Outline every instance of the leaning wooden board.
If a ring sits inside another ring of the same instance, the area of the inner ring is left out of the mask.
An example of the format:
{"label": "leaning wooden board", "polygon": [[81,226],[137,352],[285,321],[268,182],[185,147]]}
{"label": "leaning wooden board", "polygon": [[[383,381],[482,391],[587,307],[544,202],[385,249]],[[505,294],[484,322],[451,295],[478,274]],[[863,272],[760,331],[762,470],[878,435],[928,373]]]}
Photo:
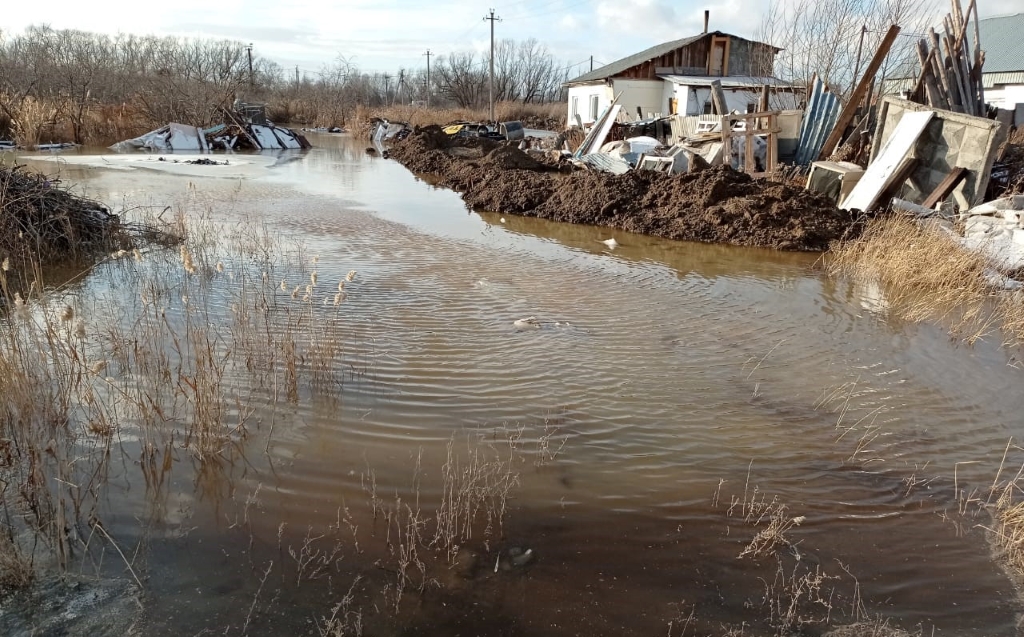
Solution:
{"label": "leaning wooden board", "polygon": [[890,136],[875,159],[868,167],[864,174],[844,201],[840,207],[846,209],[870,210],[880,196],[890,185],[904,160],[909,154],[924,130],[935,114],[932,110],[919,112],[905,112]]}

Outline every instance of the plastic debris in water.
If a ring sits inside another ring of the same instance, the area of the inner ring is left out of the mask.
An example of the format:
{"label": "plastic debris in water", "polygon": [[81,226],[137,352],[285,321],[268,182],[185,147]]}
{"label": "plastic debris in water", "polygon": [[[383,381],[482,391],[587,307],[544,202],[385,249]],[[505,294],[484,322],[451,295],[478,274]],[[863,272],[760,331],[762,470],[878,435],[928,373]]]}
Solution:
{"label": "plastic debris in water", "polygon": [[514,327],[522,329],[529,328],[540,328],[540,322],[534,316],[530,316],[530,317],[519,319],[513,322]]}

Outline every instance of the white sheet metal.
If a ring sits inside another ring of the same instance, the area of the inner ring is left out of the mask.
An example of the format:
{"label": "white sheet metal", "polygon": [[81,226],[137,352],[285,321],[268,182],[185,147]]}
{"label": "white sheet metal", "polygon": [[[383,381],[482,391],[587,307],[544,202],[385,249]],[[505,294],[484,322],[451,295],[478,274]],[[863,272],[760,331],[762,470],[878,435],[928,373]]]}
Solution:
{"label": "white sheet metal", "polygon": [[621,105],[614,104],[609,107],[595,123],[593,127],[573,156],[579,158],[602,146],[618,116],[622,109]]}
{"label": "white sheet metal", "polygon": [[890,185],[896,173],[913,148],[922,133],[935,114],[934,111],[906,112],[876,158],[869,166],[861,178],[840,207],[846,209],[870,210],[880,196]]}

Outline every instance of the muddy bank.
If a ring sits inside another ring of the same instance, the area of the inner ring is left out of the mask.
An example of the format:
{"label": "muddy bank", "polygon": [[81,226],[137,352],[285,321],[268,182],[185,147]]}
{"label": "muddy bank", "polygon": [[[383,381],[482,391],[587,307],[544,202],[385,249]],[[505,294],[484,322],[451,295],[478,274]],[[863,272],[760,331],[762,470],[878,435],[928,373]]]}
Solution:
{"label": "muddy bank", "polygon": [[437,126],[416,130],[408,139],[394,143],[389,154],[415,173],[432,173],[441,177],[440,184],[463,193],[464,201],[473,209],[537,217],[562,222],[591,224],[673,239],[809,251],[826,250],[830,242],[859,232],[854,215],[838,209],[824,196],[780,183],[750,177],[722,166],[691,174],[667,175],[635,170],[621,176],[579,169],[551,160],[539,161],[514,147],[486,139],[449,138]]}

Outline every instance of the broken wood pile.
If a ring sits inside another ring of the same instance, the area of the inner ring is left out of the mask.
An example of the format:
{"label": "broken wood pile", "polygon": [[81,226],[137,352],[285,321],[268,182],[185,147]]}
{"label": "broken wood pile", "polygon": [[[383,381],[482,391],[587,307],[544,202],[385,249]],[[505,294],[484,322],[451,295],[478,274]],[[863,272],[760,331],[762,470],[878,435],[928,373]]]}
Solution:
{"label": "broken wood pile", "polygon": [[6,266],[21,269],[27,264],[76,260],[93,253],[105,253],[118,248],[130,247],[130,240],[118,217],[101,204],[72,194],[44,176],[26,171],[23,166],[0,167],[0,259]]}
{"label": "broken wood pile", "polygon": [[[928,36],[917,43],[917,51],[921,69],[911,96],[912,100],[935,108],[984,117],[987,112],[982,81],[982,71],[985,55],[980,46],[977,5],[976,0],[971,1],[965,13],[959,0],[951,0],[951,12],[944,17],[942,33],[937,33],[934,28],[929,29]],[[973,16],[973,44],[969,42],[968,26]]]}

